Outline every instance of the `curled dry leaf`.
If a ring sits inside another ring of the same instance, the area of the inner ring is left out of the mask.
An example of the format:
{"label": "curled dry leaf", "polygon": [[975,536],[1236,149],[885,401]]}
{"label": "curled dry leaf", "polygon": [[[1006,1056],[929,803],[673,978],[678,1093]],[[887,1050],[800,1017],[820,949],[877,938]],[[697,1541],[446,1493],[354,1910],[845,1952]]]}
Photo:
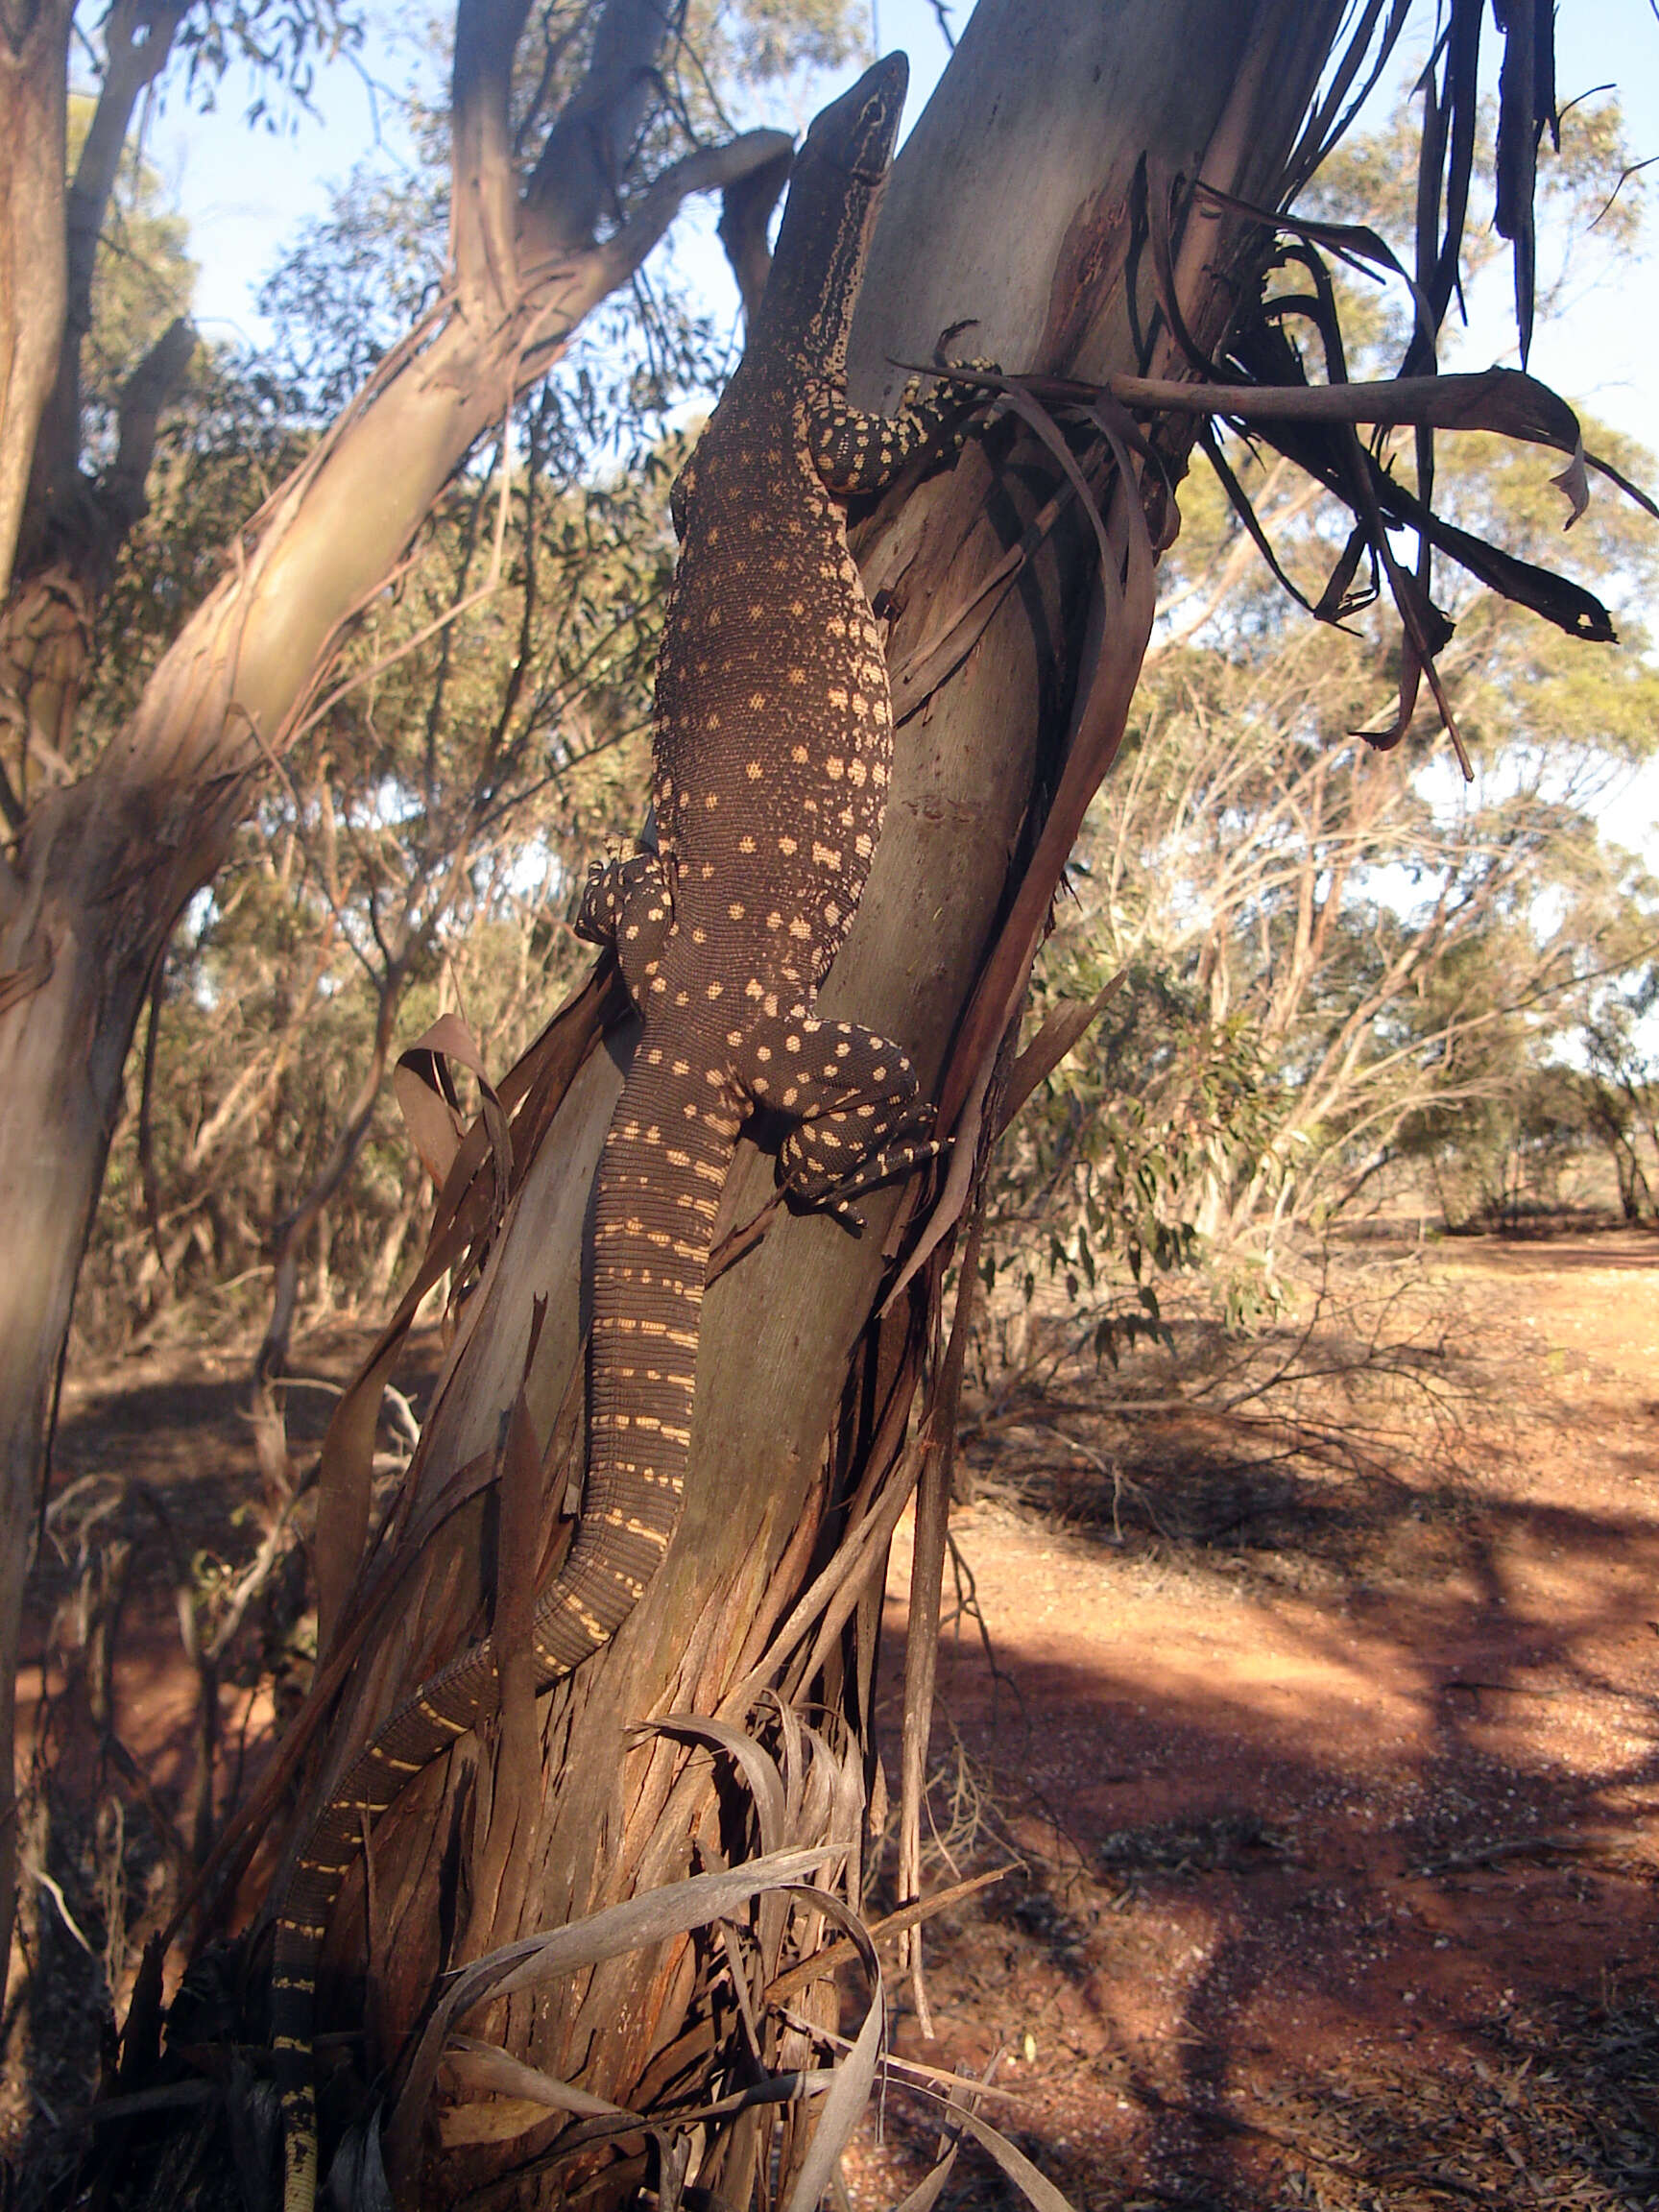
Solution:
{"label": "curled dry leaf", "polygon": [[440,2119],[440,2135],[445,2145],[506,2139],[544,2121],[550,2109],[587,2118],[608,2117],[637,2121],[638,2115],[517,2059],[496,2045],[464,2035],[452,2035],[443,2062],[443,2072],[462,2087],[505,2108],[492,2111],[489,2105],[470,2104],[446,2108]]}
{"label": "curled dry leaf", "polygon": [[776,1761],[755,1736],[733,1724],[711,1717],[693,1714],[671,1714],[650,1722],[642,1732],[701,1739],[728,1754],[742,1774],[755,1805],[763,1853],[771,1854],[785,1846],[785,1786]]}
{"label": "curled dry leaf", "polygon": [[797,2171],[784,2212],[814,2212],[837,2175],[840,2158],[851,2142],[868,2104],[885,2027],[884,1992],[879,1963],[868,1932],[860,1918],[836,1897],[794,1884],[791,1892],[838,1924],[856,1948],[868,1981],[871,2000],[851,2049],[836,2066],[808,2151]]}
{"label": "curled dry leaf", "polygon": [[433,2008],[412,2058],[404,2085],[386,2131],[391,2165],[403,2171],[413,2149],[452,2023],[487,1999],[513,1993],[731,1916],[766,1890],[799,1881],[844,1855],[837,1847],[820,1847],[769,1854],[736,1868],[692,1877],[653,1889],[557,1929],[496,1949],[451,1977]]}
{"label": "curled dry leaf", "polygon": [[971,2111],[952,2104],[951,2123],[973,2136],[978,2142],[1037,2212],[1077,2212],[1070,2200],[1005,2136]]}

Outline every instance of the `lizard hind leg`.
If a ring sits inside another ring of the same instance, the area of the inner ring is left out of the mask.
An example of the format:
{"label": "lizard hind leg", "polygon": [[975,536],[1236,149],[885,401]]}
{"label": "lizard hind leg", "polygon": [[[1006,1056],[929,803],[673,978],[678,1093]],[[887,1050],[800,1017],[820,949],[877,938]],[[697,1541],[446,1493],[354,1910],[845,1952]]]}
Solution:
{"label": "lizard hind leg", "polygon": [[756,1101],[797,1118],[780,1149],[780,1177],[787,1196],[804,1206],[823,1208],[856,1233],[864,1224],[851,1201],[875,1185],[936,1156],[943,1147],[931,1135],[933,1109],[922,1095],[914,1069],[902,1047],[854,1023],[818,1019],[799,1009],[757,1025],[746,1041],[737,1073]]}
{"label": "lizard hind leg", "polygon": [[642,1005],[652,972],[674,922],[672,882],[658,852],[637,848],[590,866],[584,897],[574,928],[579,938],[615,950],[629,994],[637,1007]]}

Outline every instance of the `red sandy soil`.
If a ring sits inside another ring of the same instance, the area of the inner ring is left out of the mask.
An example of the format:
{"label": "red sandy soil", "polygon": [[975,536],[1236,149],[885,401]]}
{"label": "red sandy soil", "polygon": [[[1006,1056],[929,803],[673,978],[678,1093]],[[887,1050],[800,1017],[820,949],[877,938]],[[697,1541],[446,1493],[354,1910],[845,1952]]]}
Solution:
{"label": "red sandy soil", "polygon": [[[906,2008],[898,2051],[967,2073],[1006,2051],[996,2083],[1019,2099],[984,2106],[1076,2205],[1659,2204],[1659,1242],[1636,1233],[1532,1244],[1446,1244],[1432,1270],[1462,1305],[1449,1349],[1485,1394],[1428,1454],[1354,1467],[1337,1454],[1262,1458],[1241,1490],[1238,1435],[1173,1413],[1115,1430],[1091,1409],[1124,1384],[1073,1377],[1016,1412],[977,1454],[988,1494],[953,1525],[978,1617],[947,1626],[940,1679],[938,1876],[1019,1858],[1007,1880],[928,1945],[933,2043]],[[863,2152],[853,2202],[888,2204],[925,2171],[934,2145],[901,2115],[884,2149]],[[977,2153],[944,2202],[1015,2202]],[[902,1622],[908,1575],[898,1558],[889,1593],[893,1622]],[[1116,1459],[1121,1508],[1116,1531],[1103,1502]],[[1065,1516],[1069,1458],[1084,1509]],[[1046,1491],[1062,1511],[1017,1503]]]}

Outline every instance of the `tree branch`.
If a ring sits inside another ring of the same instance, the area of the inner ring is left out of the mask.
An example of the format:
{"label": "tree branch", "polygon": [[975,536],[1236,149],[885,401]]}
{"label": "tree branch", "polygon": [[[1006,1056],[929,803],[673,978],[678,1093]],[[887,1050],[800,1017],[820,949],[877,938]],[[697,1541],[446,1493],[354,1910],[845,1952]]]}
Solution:
{"label": "tree branch", "polygon": [[82,474],[82,352],[90,329],[98,248],[137,97],[164,64],[180,19],[180,10],[163,6],[151,12],[142,0],[116,0],[105,26],[107,62],[102,85],[73,181],[61,203],[65,254],[65,306],[58,342],[53,387],[38,430],[20,559],[26,571],[40,560],[54,558],[62,520],[84,507],[84,484]]}
{"label": "tree branch", "polygon": [[717,233],[738,286],[746,323],[752,325],[769,272],[770,262],[767,235],[770,217],[788,177],[792,158],[786,153],[754,170],[726,188]]}
{"label": "tree branch", "polygon": [[514,58],[528,10],[528,0],[459,0],[452,79],[452,201],[451,253],[463,312],[475,311],[487,325],[510,309],[517,298],[517,192],[512,156],[510,108]]}
{"label": "tree branch", "polygon": [[160,413],[180,395],[195,350],[198,335],[187,318],[176,318],[130,375],[123,388],[118,410],[118,450],[101,488],[101,501],[106,511],[108,543],[103,550],[109,562],[146,508],[146,481],[153,461]]}
{"label": "tree branch", "polygon": [[647,113],[663,44],[681,27],[681,0],[609,0],[595,31],[587,75],[553,125],[526,185],[523,205],[540,252],[568,251],[590,242],[604,213],[619,208],[621,181],[632,146]]}
{"label": "tree branch", "polygon": [[659,178],[640,201],[627,224],[592,251],[591,261],[606,293],[621,283],[638,268],[666,230],[685,199],[695,192],[720,188],[777,160],[793,147],[787,132],[757,129],[720,146],[700,149],[680,160]]}
{"label": "tree branch", "polygon": [[182,12],[178,7],[152,7],[143,0],[117,0],[103,25],[107,65],[97,103],[66,200],[67,280],[65,348],[77,350],[91,325],[91,299],[97,249],[138,96],[164,66]]}

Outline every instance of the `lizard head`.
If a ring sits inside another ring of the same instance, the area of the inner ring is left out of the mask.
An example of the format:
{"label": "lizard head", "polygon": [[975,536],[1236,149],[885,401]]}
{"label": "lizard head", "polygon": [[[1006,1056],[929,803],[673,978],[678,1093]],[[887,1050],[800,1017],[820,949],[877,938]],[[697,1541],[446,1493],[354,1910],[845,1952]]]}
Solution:
{"label": "lizard head", "polygon": [[874,186],[884,179],[891,160],[907,90],[908,61],[903,52],[895,52],[878,60],[847,91],[814,117],[799,157],[800,166],[816,159],[827,160],[852,177]]}
{"label": "lizard head", "polygon": [[750,348],[765,355],[779,350],[823,372],[837,373],[844,358],[847,334],[899,128],[908,79],[907,58],[897,52],[878,62],[849,90],[816,116],[797,156],[771,272]]}

